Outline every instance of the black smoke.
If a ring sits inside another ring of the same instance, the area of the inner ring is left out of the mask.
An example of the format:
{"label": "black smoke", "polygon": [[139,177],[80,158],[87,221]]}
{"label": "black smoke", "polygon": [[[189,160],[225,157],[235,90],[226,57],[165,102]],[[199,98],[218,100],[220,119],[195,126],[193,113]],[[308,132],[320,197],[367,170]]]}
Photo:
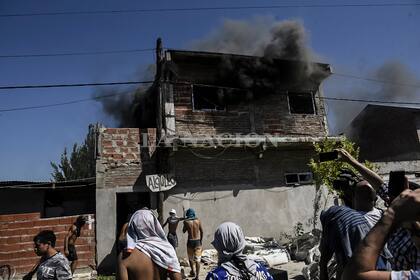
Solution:
{"label": "black smoke", "polygon": [[[361,79],[353,79],[354,84],[359,86],[353,86],[346,90],[327,94],[335,97],[353,99],[373,100],[403,102],[418,102],[418,96],[419,92],[420,80],[407,66],[397,61],[390,61],[385,63],[377,69],[361,76],[367,77],[365,80]],[[328,101],[328,107],[331,114],[332,132],[336,134],[344,132],[350,123],[368,103],[364,102],[332,101]],[[392,106],[403,106],[398,104],[381,104]],[[338,75],[336,82],[341,81],[341,79]]]}

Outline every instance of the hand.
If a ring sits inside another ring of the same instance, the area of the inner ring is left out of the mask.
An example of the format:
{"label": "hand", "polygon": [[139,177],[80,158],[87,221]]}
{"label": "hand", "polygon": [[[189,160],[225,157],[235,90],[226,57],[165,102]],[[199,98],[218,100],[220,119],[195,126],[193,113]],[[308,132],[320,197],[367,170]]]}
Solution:
{"label": "hand", "polygon": [[64,253],[66,257],[69,256],[69,250],[65,250]]}
{"label": "hand", "polygon": [[344,149],[339,148],[341,149],[336,149],[334,150],[338,152],[338,157],[340,160],[348,163],[354,160],[355,160],[351,154]]}
{"label": "hand", "polygon": [[29,273],[29,274],[24,275],[22,278],[24,280],[31,280],[33,275]]}
{"label": "hand", "polygon": [[405,221],[416,221],[420,220],[420,188],[414,191],[408,190],[403,191],[398,197],[394,199],[389,208],[394,214],[394,223],[399,224]]}

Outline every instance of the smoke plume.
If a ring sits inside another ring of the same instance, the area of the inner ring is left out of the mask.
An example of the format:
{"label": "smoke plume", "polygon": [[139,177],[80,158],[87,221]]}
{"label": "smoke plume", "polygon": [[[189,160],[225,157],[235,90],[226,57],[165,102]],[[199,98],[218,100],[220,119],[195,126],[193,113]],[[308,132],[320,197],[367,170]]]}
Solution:
{"label": "smoke plume", "polygon": [[[98,98],[97,101],[101,103],[103,112],[114,119],[119,127],[153,127],[153,112],[151,113],[154,107],[150,100],[145,99],[149,85],[141,85],[134,88],[126,89],[110,88],[97,90],[99,91],[94,92],[93,97]],[[141,77],[139,80],[149,81],[153,80],[155,73],[155,64],[149,64],[144,71],[139,71],[136,76]],[[139,123],[141,119],[143,123]]]}
{"label": "smoke plume", "polygon": [[[316,57],[308,44],[308,35],[302,23],[296,20],[277,21],[271,17],[258,17],[248,20],[225,20],[220,27],[204,38],[193,41],[188,48],[193,50],[248,55],[263,57],[262,60],[249,63],[237,63],[227,60],[221,66],[226,72],[237,73],[235,78],[241,86],[247,87],[251,85],[255,76],[259,74],[259,82],[261,87],[273,87],[272,81],[281,82],[279,76],[289,80],[294,80],[301,76],[313,74],[316,70],[310,62],[314,61]],[[111,116],[118,122],[119,126],[139,126],[138,117],[139,111],[146,113],[144,96],[147,89],[143,88],[127,94],[119,94],[112,98],[99,99],[105,113]],[[273,63],[273,59],[285,59],[303,62],[304,67],[296,68],[292,76],[287,73],[280,75],[276,74],[277,65]],[[145,80],[153,78],[155,65],[150,65],[144,75]],[[95,97],[120,92],[114,89],[95,93]]]}
{"label": "smoke plume", "polygon": [[[354,80],[355,84],[359,84],[360,88],[354,86],[344,91],[340,91],[335,94],[327,94],[335,97],[387,101],[412,102],[418,101],[419,85],[420,81],[410,69],[402,63],[395,61],[391,61],[384,64],[371,73],[366,75],[374,80],[383,81],[383,83],[359,80]],[[330,119],[332,124],[333,133],[340,133],[344,131],[349,124],[368,103],[333,101],[329,101],[328,106],[331,115]],[[400,105],[391,105],[389,106],[402,106]],[[336,80],[337,83],[342,80]]]}

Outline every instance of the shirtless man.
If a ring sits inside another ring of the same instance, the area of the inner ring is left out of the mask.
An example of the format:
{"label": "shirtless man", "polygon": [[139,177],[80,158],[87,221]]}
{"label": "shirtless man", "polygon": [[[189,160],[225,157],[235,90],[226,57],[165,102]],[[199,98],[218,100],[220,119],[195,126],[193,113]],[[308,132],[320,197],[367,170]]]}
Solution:
{"label": "shirtless man", "polygon": [[168,233],[167,238],[170,244],[176,249],[177,246],[178,248],[178,239],[176,231],[179,223],[180,221],[186,219],[184,218],[180,218],[176,216],[176,211],[175,209],[171,209],[169,213],[169,216],[166,221],[163,225],[162,227],[165,228],[165,227],[168,223]]}
{"label": "shirtless man", "polygon": [[[186,219],[183,226],[183,233],[188,232],[187,250],[191,271],[189,276],[195,278],[193,279],[198,279],[200,270],[200,265],[202,249],[203,229],[200,220],[196,218],[195,211],[190,207],[186,212]],[[194,273],[194,263],[196,268]]]}
{"label": "shirtless man", "polygon": [[73,275],[78,263],[78,258],[75,246],[75,243],[81,232],[81,228],[86,224],[87,218],[84,216],[79,216],[72,226],[69,229],[64,241],[64,251],[65,255],[67,258],[71,263],[71,271]]}

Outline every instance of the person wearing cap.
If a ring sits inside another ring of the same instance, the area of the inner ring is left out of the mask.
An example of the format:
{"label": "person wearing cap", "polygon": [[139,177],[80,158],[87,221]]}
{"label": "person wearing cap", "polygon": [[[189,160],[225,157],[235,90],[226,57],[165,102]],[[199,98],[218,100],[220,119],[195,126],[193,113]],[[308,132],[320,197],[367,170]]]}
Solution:
{"label": "person wearing cap", "polygon": [[79,216],[73,224],[69,229],[64,241],[64,251],[65,255],[67,258],[71,263],[71,271],[73,275],[78,263],[78,258],[75,246],[75,243],[78,237],[80,237],[82,227],[86,224],[87,218],[84,216]]}
{"label": "person wearing cap", "polygon": [[184,220],[184,218],[177,217],[176,213],[177,214],[175,209],[171,209],[169,213],[169,216],[165,222],[162,227],[164,228],[168,223],[168,233],[167,238],[169,242],[174,248],[178,247],[178,239],[176,231],[179,223],[182,220]]}

